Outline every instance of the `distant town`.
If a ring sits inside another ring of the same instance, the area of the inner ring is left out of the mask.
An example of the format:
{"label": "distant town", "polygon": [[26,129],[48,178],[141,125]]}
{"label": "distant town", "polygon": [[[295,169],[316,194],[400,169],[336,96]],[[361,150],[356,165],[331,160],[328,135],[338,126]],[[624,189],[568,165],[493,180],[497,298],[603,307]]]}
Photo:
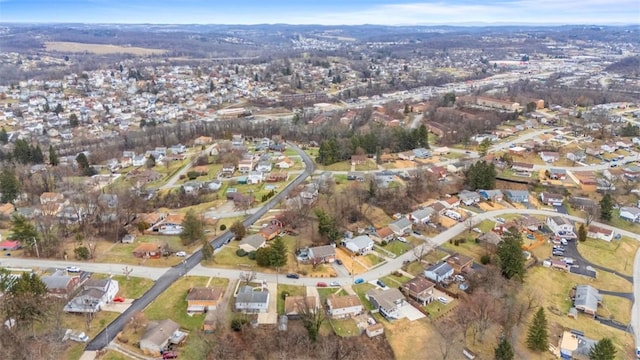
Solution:
{"label": "distant town", "polygon": [[43,359],[53,356],[66,359],[375,359],[625,359],[640,358],[640,251],[640,45],[637,26],[495,27],[242,26],[82,25],[3,25],[0,29],[0,265],[1,347],[8,358]]}

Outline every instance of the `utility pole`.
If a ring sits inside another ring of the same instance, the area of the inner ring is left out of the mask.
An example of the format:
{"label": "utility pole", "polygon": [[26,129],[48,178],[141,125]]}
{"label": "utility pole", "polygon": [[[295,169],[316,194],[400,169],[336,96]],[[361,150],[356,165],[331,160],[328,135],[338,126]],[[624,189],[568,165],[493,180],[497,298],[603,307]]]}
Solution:
{"label": "utility pole", "polygon": [[35,245],[36,253],[38,258],[40,257],[39,254],[38,244],[37,239],[36,237],[33,237],[34,245]]}

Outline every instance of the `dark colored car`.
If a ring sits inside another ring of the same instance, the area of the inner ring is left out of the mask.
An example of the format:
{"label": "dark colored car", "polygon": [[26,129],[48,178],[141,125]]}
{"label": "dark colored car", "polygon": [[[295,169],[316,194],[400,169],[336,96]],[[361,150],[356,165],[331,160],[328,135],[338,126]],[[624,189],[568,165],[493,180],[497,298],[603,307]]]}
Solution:
{"label": "dark colored car", "polygon": [[290,273],[285,276],[288,278],[295,279],[299,279],[299,274],[294,273]]}
{"label": "dark colored car", "polygon": [[162,354],[162,359],[174,359],[178,358],[178,354],[172,351],[167,351]]}
{"label": "dark colored car", "polygon": [[343,265],[343,264],[342,260],[338,259],[335,260],[335,261],[337,265]]}
{"label": "dark colored car", "polygon": [[388,286],[381,280],[377,280],[377,285],[381,287],[381,288],[385,288]]}

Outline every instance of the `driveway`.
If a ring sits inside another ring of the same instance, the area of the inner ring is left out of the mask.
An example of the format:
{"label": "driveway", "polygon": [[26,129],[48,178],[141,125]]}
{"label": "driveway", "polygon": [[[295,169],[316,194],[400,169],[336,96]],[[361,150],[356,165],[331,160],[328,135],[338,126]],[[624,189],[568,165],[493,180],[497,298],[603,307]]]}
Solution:
{"label": "driveway", "polygon": [[125,302],[122,303],[112,302],[103,306],[102,305],[102,310],[106,311],[122,313],[128,309],[131,305],[134,300],[132,299],[125,299]]}
{"label": "driveway", "polygon": [[269,302],[268,311],[265,313],[259,313],[257,319],[259,324],[277,324],[278,313],[277,312],[277,300],[278,296],[277,289],[277,284],[273,282],[267,282],[267,286],[269,293]]}
{"label": "driveway", "polygon": [[417,309],[412,305],[408,303],[406,303],[398,309],[402,317],[404,317],[411,321],[413,321],[427,317],[422,312]]}
{"label": "driveway", "polygon": [[628,275],[622,274],[616,271],[602,266],[591,262],[581,256],[578,249],[579,245],[577,240],[571,240],[573,241],[568,241],[568,245],[564,246],[565,250],[565,257],[570,257],[575,260],[575,264],[581,266],[579,267],[584,268],[589,265],[595,269],[608,272],[616,275],[626,280],[631,283],[633,283],[633,277]]}

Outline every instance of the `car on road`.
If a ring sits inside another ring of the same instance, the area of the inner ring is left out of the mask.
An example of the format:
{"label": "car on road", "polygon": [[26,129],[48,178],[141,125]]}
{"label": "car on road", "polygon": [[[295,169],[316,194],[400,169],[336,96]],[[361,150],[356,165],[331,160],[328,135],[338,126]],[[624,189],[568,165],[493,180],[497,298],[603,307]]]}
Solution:
{"label": "car on road", "polygon": [[497,220],[496,221],[501,223],[505,223],[507,221],[503,218],[499,217],[495,219]]}
{"label": "car on road", "polygon": [[167,351],[162,354],[162,359],[174,359],[178,358],[178,354],[172,351]]}
{"label": "car on road", "polygon": [[337,265],[343,265],[343,264],[342,260],[338,259],[335,260],[335,261]]}
{"label": "car on road", "polygon": [[81,271],[78,267],[74,266],[70,266],[66,267],[66,269],[67,272],[76,273],[81,272]]}
{"label": "car on road", "polygon": [[403,243],[407,243],[407,239],[404,237],[398,237],[397,239],[398,241]]}
{"label": "car on road", "polygon": [[355,279],[354,283],[356,284],[360,284],[364,283],[364,279],[362,278],[359,278]]}
{"label": "car on road", "polygon": [[186,255],[187,255],[185,251],[177,251],[175,255],[179,257],[186,257]]}
{"label": "car on road", "polygon": [[438,297],[438,299],[437,299],[440,303],[445,304],[445,305],[449,303],[451,301],[448,298],[444,297],[440,296],[442,297]]}
{"label": "car on road", "polygon": [[125,302],[125,298],[121,296],[116,296],[115,298],[114,296],[113,302],[121,303]]}
{"label": "car on road", "polygon": [[285,276],[288,278],[295,279],[299,279],[299,274],[293,273],[289,273]]}
{"label": "car on road", "polygon": [[471,151],[467,150],[466,149],[465,154],[471,154]]}
{"label": "car on road", "polygon": [[326,282],[317,282],[316,287],[328,287],[328,286]]}
{"label": "car on road", "polygon": [[340,285],[341,284],[337,281],[332,281],[329,285],[333,287],[339,287]]}
{"label": "car on road", "polygon": [[377,285],[384,289],[388,287],[387,286],[382,280],[377,280]]}
{"label": "car on road", "polygon": [[415,230],[413,230],[413,234],[416,235],[421,235],[421,233],[419,231]]}

